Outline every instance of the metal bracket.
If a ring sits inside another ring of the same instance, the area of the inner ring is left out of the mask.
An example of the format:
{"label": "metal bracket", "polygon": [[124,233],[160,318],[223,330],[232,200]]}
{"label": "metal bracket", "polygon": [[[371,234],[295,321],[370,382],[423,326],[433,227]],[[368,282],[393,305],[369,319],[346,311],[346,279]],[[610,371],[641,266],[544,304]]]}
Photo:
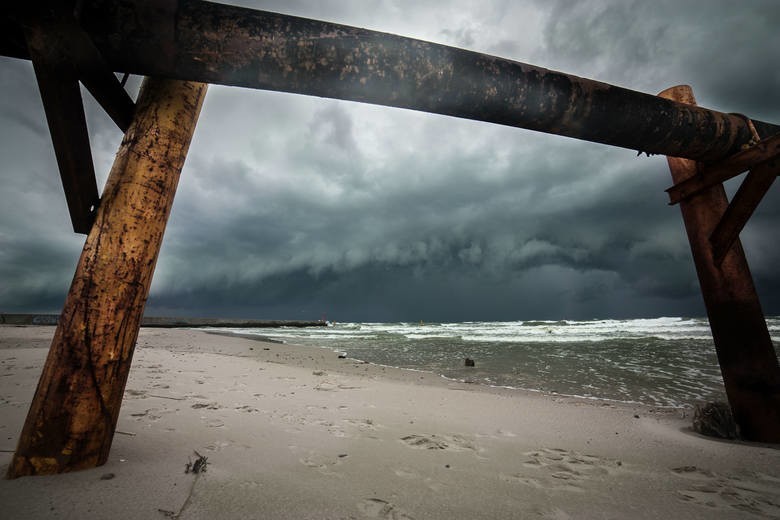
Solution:
{"label": "metal bracket", "polygon": [[666,190],[670,197],[670,205],[677,204],[744,172],[749,171],[709,238],[712,249],[714,265],[720,266],[729,250],[738,238],[740,233],[771,186],[780,172],[780,133],[762,141],[749,118],[736,114],[744,117],[753,135],[753,144],[746,147],[740,152],[722,161],[706,165],[700,164],[698,173]]}
{"label": "metal bracket", "polygon": [[76,233],[87,234],[91,228],[99,202],[99,198],[79,83],[83,84],[123,132],[129,128],[135,109],[135,104],[108,66],[86,32],[81,29],[72,10],[66,5],[51,5],[35,10],[18,13],[18,21],[23,29],[27,48],[33,63],[48,123],[73,228]]}
{"label": "metal bracket", "polygon": [[709,164],[702,164],[697,174],[682,182],[676,184],[666,190],[670,198],[670,205],[674,205],[687,198],[691,197],[704,190],[724,182],[748,170],[753,169],[762,163],[776,159],[780,154],[780,133],[771,137],[763,139],[753,146],[735,154],[725,160]]}
{"label": "metal bracket", "polygon": [[741,231],[777,177],[780,173],[780,156],[753,167],[740,186],[710,237],[715,265],[720,266],[727,253],[739,236]]}
{"label": "metal bracket", "polygon": [[99,199],[86,122],[77,73],[72,63],[62,57],[60,49],[56,46],[51,45],[51,35],[43,26],[31,25],[25,28],[25,34],[48,124],[63,187],[74,232],[88,234],[94,220],[93,208],[97,206]]}

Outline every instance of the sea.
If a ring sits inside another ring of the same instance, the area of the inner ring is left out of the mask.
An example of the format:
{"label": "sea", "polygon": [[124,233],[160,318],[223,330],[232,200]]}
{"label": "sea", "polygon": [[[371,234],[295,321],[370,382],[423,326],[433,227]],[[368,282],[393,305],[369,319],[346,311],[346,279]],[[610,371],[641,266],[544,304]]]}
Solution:
{"label": "sea", "polygon": [[[482,385],[522,389],[544,393],[673,408],[688,408],[698,402],[725,399],[725,393],[707,318],[662,317],[649,319],[428,323],[331,323],[328,327],[263,329],[243,328],[229,329],[235,333],[256,335],[287,343],[326,349],[345,354],[349,358],[376,364],[434,373],[448,379]],[[767,322],[776,352],[780,353],[780,317],[769,317]],[[474,367],[465,367],[465,358],[474,359]]]}

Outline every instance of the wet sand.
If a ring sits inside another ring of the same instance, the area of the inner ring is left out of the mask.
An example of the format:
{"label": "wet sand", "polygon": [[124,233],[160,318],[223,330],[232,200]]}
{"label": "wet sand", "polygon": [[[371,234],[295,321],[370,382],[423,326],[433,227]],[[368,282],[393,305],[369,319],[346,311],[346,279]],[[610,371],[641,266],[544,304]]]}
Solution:
{"label": "wet sand", "polygon": [[[371,365],[341,358],[331,351],[179,329],[141,329],[109,462],[100,468],[70,474],[0,481],[2,518],[360,519],[647,518],[780,518],[780,451],[777,446],[719,441],[695,435],[682,412],[632,405],[568,398],[447,381],[435,375]],[[0,471],[5,473],[36,386],[54,327],[1,325],[0,334]],[[197,459],[195,452],[209,459],[204,473],[185,473],[186,464]]]}

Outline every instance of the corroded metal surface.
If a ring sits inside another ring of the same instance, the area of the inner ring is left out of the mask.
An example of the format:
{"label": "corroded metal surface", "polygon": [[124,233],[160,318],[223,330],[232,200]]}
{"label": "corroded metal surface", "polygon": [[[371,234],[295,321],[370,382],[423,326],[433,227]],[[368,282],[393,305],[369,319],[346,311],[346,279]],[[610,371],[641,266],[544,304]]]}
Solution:
{"label": "corroded metal surface", "polygon": [[776,163],[780,162],[780,134],[760,141],[755,145],[744,150],[722,161],[701,167],[696,175],[667,189],[670,199],[670,204],[677,204],[681,200],[707,188],[720,184],[739,175],[744,172],[761,164],[766,164],[772,168],[777,168]]}
{"label": "corroded metal surface", "polygon": [[88,233],[94,220],[95,210],[99,203],[99,197],[86,122],[79,85],[79,77],[77,69],[67,58],[63,49],[48,23],[29,24],[26,30],[26,40],[32,60],[61,177],[73,229],[77,233]]}
{"label": "corroded metal surface", "polygon": [[715,264],[720,266],[723,260],[757,207],[774,182],[780,172],[780,159],[760,164],[751,170],[745,178],[730,203],[710,238]]}
{"label": "corroded metal surface", "polygon": [[139,95],[138,110],[118,152],[104,191],[103,199],[86,241],[52,341],[51,347],[14,456],[8,469],[8,477],[60,473],[103,465],[107,460],[117,421],[143,312],[166,225],[183,165],[207,88],[205,84],[155,79],[146,79]]}
{"label": "corroded metal surface", "polygon": [[735,152],[752,137],[743,118],[679,104],[637,92],[488,55],[374,31],[294,17],[197,1],[180,1],[175,16],[174,40],[165,41],[136,24],[128,13],[118,12],[111,31],[102,11],[97,11],[92,25],[85,11],[85,25],[109,60],[135,73],[155,73],[184,79],[298,93],[394,106],[525,128],[654,153],[689,157],[701,160],[722,158]]}
{"label": "corroded metal surface", "polygon": [[[681,201],[680,206],[696,269],[730,406],[744,439],[780,443],[780,367],[740,240],[735,240],[720,264],[716,263],[710,241],[710,237],[727,211],[728,203],[723,185],[717,184]],[[696,162],[669,156],[668,161],[674,183],[680,183],[697,175],[699,167]],[[661,94],[684,102],[696,103],[689,86],[670,88]]]}
{"label": "corroded metal surface", "polygon": [[[480,53],[364,29],[284,15],[193,0],[146,2],[94,0],[83,2],[79,20],[112,68],[116,71],[296,93],[386,105],[508,125],[642,151],[705,160],[718,160],[735,153],[753,138],[745,118],[685,105],[642,93]],[[762,137],[780,132],[779,126],[755,122]]]}

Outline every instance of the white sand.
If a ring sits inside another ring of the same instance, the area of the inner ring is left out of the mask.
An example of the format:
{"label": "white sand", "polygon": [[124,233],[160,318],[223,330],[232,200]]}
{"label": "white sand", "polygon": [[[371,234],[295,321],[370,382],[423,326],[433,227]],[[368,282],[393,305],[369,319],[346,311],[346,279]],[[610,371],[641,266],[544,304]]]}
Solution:
{"label": "white sand", "polygon": [[[182,330],[142,329],[109,462],[103,467],[65,475],[0,480],[0,518],[149,519],[351,519],[663,518],[780,518],[780,450],[775,446],[716,441],[693,434],[679,412],[494,389],[450,382],[432,375],[340,360],[330,351]],[[0,471],[5,472],[35,388],[54,328],[0,326]],[[207,472],[196,475],[183,473],[195,450],[208,458]]]}

